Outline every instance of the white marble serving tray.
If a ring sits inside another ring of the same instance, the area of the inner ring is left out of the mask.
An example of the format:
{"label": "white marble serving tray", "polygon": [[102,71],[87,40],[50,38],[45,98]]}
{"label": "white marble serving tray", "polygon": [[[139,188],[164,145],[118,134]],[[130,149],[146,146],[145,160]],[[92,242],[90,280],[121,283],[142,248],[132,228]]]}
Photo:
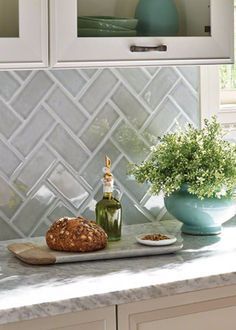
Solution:
{"label": "white marble serving tray", "polygon": [[[165,246],[145,246],[138,243],[135,238],[140,232],[146,233],[147,228],[150,234],[150,226],[141,226],[137,226],[135,230],[122,236],[122,240],[115,242],[109,242],[107,247],[105,249],[98,251],[83,253],[61,252],[50,250],[47,246],[44,238],[40,238],[30,239],[30,241],[23,240],[15,241],[14,244],[9,245],[8,248],[14,255],[23,261],[30,264],[49,264],[73,262],[77,262],[93,260],[100,260],[122,258],[143,256],[154,255],[167,254],[175,252],[181,249],[183,245],[182,242],[178,241],[171,245]],[[164,234],[166,233],[157,226],[152,227],[154,233],[158,232]]]}

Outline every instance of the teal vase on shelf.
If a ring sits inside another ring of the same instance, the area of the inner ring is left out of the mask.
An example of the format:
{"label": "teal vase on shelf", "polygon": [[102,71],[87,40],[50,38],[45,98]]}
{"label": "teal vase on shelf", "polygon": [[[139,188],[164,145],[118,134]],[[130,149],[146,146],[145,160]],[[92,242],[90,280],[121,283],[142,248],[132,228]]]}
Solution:
{"label": "teal vase on shelf", "polygon": [[135,16],[138,20],[137,31],[139,36],[173,36],[177,35],[179,27],[179,21],[177,9],[174,0],[140,0],[138,4],[136,9]]}

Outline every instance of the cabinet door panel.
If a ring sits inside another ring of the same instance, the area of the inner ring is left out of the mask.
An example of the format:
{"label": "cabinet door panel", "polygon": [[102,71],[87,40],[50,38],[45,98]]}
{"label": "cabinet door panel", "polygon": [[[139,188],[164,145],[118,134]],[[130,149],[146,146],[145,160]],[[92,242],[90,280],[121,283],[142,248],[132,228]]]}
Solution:
{"label": "cabinet door panel", "polygon": [[115,306],[110,307],[102,308],[94,310],[85,311],[56,316],[30,320],[21,322],[10,323],[6,325],[0,325],[0,330],[64,330],[116,330],[116,319]]}
{"label": "cabinet door panel", "polygon": [[[180,22],[178,32],[167,35],[159,35],[158,31],[147,31],[136,29],[137,34],[131,36],[124,32],[117,33],[117,26],[113,25],[104,32],[105,28],[97,27],[95,22],[88,22],[93,26],[88,37],[85,27],[87,23],[80,20],[86,16],[100,16],[107,16],[120,17],[127,16],[133,19],[139,0],[99,0],[99,6],[97,0],[51,0],[51,66],[60,67],[91,66],[98,65],[108,66],[151,65],[186,64],[221,63],[231,63],[233,56],[233,0],[202,0],[198,1],[192,0],[176,0]],[[140,46],[143,51],[131,51],[131,46]],[[146,52],[144,47],[153,47]],[[160,48],[154,48],[161,45],[167,46]],[[107,32],[114,33],[108,36]]]}
{"label": "cabinet door panel", "polygon": [[46,67],[48,64],[48,5],[47,0],[0,0],[0,68],[6,69],[11,68],[23,68]]}
{"label": "cabinet door panel", "polygon": [[198,329],[206,330],[210,329],[219,330],[227,329],[228,330],[235,330],[235,325],[236,305],[235,286],[230,286],[225,288],[224,287],[176,295],[171,297],[166,297],[134,303],[126,304],[118,306],[118,330],[169,330],[173,329],[178,330],[200,330]]}
{"label": "cabinet door panel", "polygon": [[87,322],[82,324],[77,324],[70,326],[60,327],[49,329],[52,330],[105,330],[107,329],[106,324],[107,323],[103,320],[104,321]]}
{"label": "cabinet door panel", "polygon": [[185,329],[198,330],[200,329],[205,330],[209,329],[220,330],[224,329],[231,330],[235,330],[235,319],[236,307],[230,307],[228,308],[215,310],[213,311],[208,311],[199,313],[195,313],[187,315],[167,318],[165,319],[149,322],[140,322],[134,324],[130,330],[152,330],[157,329],[166,330],[170,330],[174,328],[176,330],[181,330]]}

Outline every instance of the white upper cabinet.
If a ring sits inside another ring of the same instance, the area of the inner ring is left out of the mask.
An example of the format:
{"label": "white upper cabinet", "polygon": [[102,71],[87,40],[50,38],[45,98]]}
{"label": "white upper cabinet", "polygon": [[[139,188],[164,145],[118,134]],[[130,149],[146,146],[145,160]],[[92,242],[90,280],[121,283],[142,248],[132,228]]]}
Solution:
{"label": "white upper cabinet", "polygon": [[25,68],[48,67],[48,0],[0,0],[0,69],[19,68]]}
{"label": "white upper cabinet", "polygon": [[[233,0],[0,0],[0,69],[60,67],[105,66],[160,65],[223,63],[231,63],[233,58]],[[50,34],[50,59],[48,49],[48,40]],[[50,6],[50,16],[48,10],[48,2]],[[50,31],[48,25],[50,20]]]}
{"label": "white upper cabinet", "polygon": [[[160,65],[183,64],[232,63],[233,55],[233,0],[95,0],[50,0],[50,44],[51,66],[56,67],[100,66]],[[120,18],[128,18],[127,21]]]}

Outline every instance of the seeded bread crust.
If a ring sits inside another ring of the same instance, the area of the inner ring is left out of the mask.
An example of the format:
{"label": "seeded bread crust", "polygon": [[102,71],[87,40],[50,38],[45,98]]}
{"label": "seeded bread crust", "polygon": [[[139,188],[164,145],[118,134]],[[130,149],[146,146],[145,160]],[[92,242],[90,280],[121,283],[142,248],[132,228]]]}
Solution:
{"label": "seeded bread crust", "polygon": [[107,244],[107,235],[103,229],[94,222],[83,218],[80,217],[76,218],[63,218],[59,219],[51,226],[46,234],[46,241],[49,248],[55,250],[61,251],[76,252],[86,252],[99,250],[105,248]]}

